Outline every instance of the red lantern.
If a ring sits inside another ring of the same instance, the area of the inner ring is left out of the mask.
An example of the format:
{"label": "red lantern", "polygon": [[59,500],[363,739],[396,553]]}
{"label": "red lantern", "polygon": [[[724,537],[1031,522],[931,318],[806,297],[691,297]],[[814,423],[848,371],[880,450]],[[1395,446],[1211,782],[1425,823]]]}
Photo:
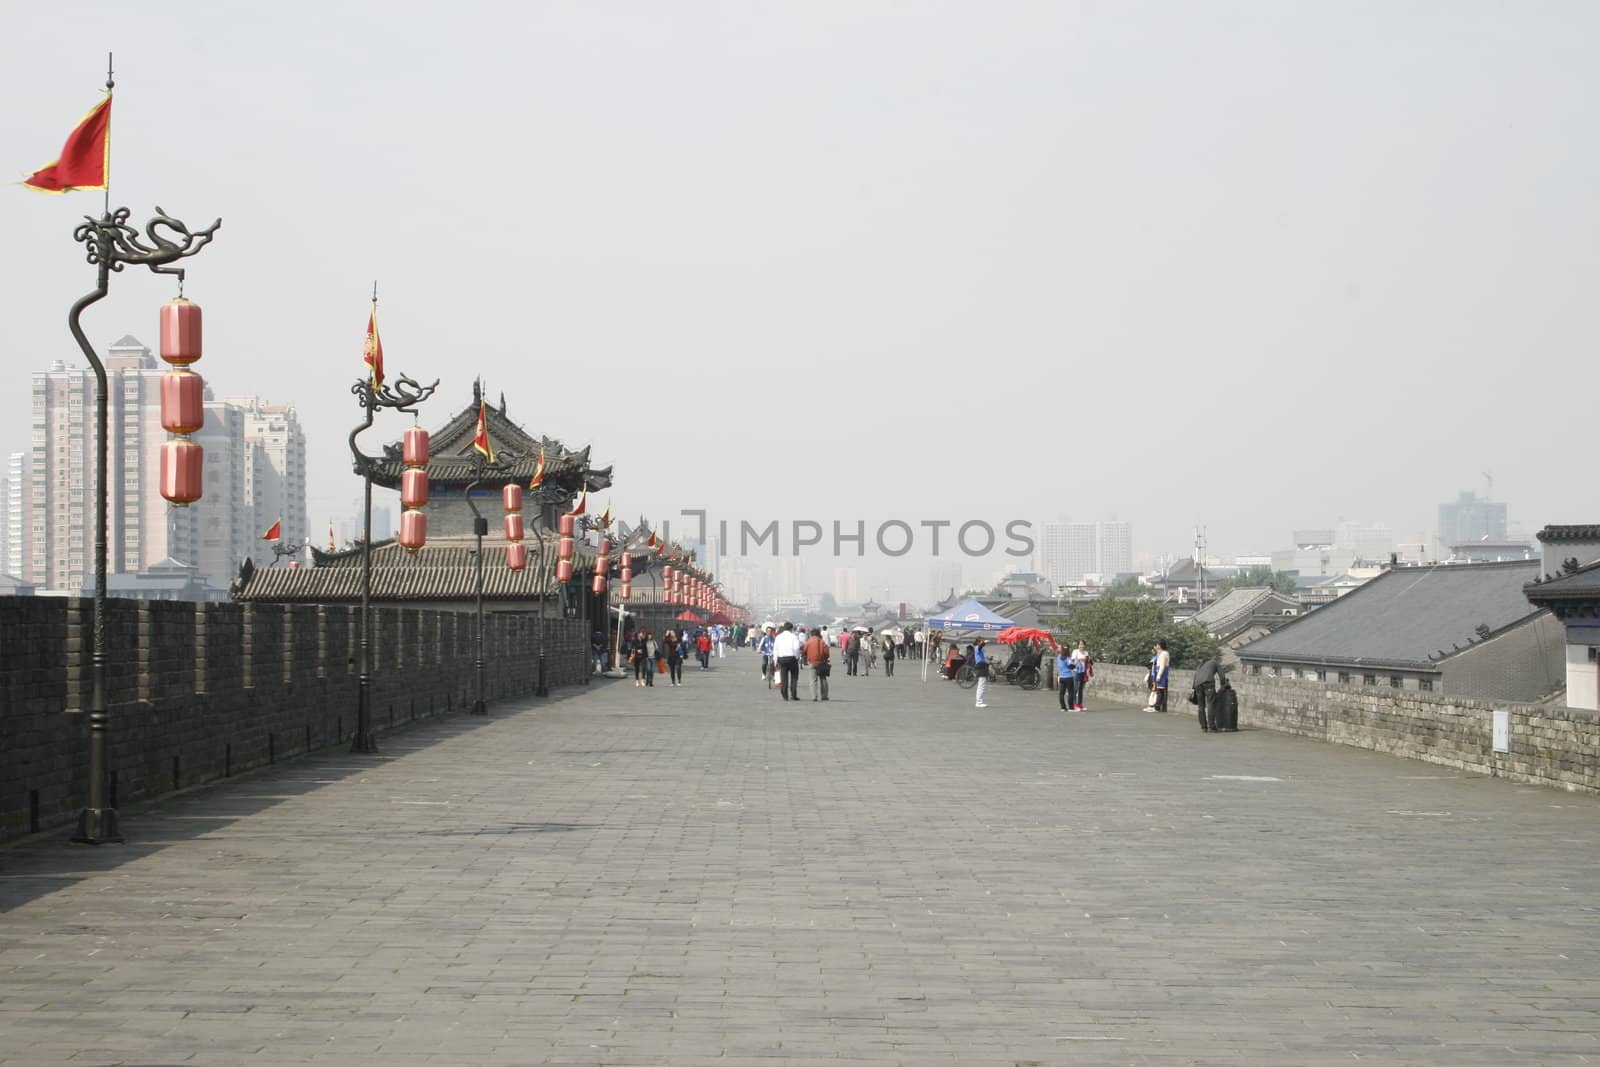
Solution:
{"label": "red lantern", "polygon": [[603,570],[597,570],[592,579],[591,588],[592,593],[597,596],[605,593],[607,589],[607,579]]}
{"label": "red lantern", "polygon": [[429,479],[425,470],[413,468],[403,471],[401,482],[401,499],[403,507],[412,509],[425,507],[429,497]]}
{"label": "red lantern", "polygon": [[412,427],[403,432],[403,464],[408,467],[425,467],[429,460],[430,439],[427,431],[419,427]]}
{"label": "red lantern", "polygon": [[508,484],[502,487],[503,510],[508,513],[521,512],[523,507],[523,488],[518,484]]}
{"label": "red lantern", "polygon": [[600,542],[598,552],[598,556],[608,558],[611,552],[612,544],[610,537],[603,537]]}
{"label": "red lantern", "polygon": [[509,569],[519,571],[527,568],[528,550],[525,544],[518,542],[507,545],[507,565]]}
{"label": "red lantern", "polygon": [[556,577],[559,583],[566,583],[570,581],[573,575],[574,565],[570,559],[561,559],[557,561],[556,572]]}
{"label": "red lantern", "polygon": [[504,529],[506,541],[517,543],[524,539],[524,530],[523,517],[518,511],[504,515]]}
{"label": "red lantern", "polygon": [[203,492],[203,447],[187,438],[180,438],[162,443],[160,454],[160,490],[163,497],[174,505],[185,506],[202,498]]}
{"label": "red lantern", "polygon": [[204,426],[204,382],[200,376],[186,370],[179,370],[163,374],[161,381],[161,411],[162,425],[168,432],[181,435],[192,434]]}
{"label": "red lantern", "polygon": [[631,599],[631,581],[625,580],[621,582],[620,593],[621,599],[625,601]]}
{"label": "red lantern", "polygon": [[564,538],[570,538],[574,535],[575,529],[575,517],[570,514],[563,514],[558,518],[557,531],[560,536]]}
{"label": "red lantern", "polygon": [[405,510],[402,515],[399,542],[408,552],[415,553],[426,543],[427,521],[426,512],[419,510]]}
{"label": "red lantern", "polygon": [[163,360],[176,366],[186,366],[200,360],[202,353],[202,314],[199,306],[180,298],[162,306],[160,314],[160,353]]}

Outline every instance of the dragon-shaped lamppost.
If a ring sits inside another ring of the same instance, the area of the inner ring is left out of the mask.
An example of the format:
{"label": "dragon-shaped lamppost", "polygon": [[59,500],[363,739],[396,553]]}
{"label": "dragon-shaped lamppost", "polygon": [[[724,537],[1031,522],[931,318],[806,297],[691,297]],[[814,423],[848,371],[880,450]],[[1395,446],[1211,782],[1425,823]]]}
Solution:
{"label": "dragon-shaped lamppost", "polygon": [[275,566],[286,558],[292,561],[304,551],[305,545],[301,543],[290,542],[286,543],[275,541],[271,547],[274,557],[271,566]]}
{"label": "dragon-shaped lamppost", "polygon": [[358,435],[372,426],[377,409],[385,408],[415,415],[417,405],[427,400],[438,386],[438,380],[425,387],[403,374],[391,384],[387,382],[375,387],[372,377],[361,378],[350,388],[364,410],[364,420],[349,433],[349,444],[354,460],[354,471],[364,479],[364,521],[362,541],[362,559],[360,633],[358,657],[358,700],[356,732],[352,741],[351,753],[376,754],[377,748],[371,729],[370,702],[371,552],[372,484],[375,470],[384,460],[361,453],[356,440]]}
{"label": "dragon-shaped lamppost", "polygon": [[106,690],[106,641],[108,457],[108,388],[105,367],[84,334],[80,321],[83,311],[108,295],[110,276],[131,265],[148,267],[154,273],[176,276],[181,297],[185,270],[172,264],[195,254],[210,243],[222,223],[218,218],[209,228],[195,232],[157,206],[155,217],[146,224],[143,234],[128,224],[129,208],[107,209],[100,218],[87,217],[74,231],[74,240],[85,245],[86,261],[97,267],[97,288],[79,299],[69,310],[68,327],[96,376],[96,476],[93,613],[91,631],[91,692],[89,712],[89,779],[87,805],[81,810],[75,841],[92,844],[121,842],[117,812],[111,802],[107,736],[109,725]]}

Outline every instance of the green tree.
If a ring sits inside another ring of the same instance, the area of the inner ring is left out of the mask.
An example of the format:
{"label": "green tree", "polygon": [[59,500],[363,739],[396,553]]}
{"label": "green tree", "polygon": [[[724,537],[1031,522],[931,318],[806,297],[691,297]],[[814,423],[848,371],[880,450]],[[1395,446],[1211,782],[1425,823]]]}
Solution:
{"label": "green tree", "polygon": [[1295,574],[1285,571],[1274,571],[1267,567],[1258,567],[1240,576],[1223,580],[1214,588],[1217,599],[1237,588],[1254,588],[1269,587],[1280,593],[1291,594],[1296,590]]}
{"label": "green tree", "polygon": [[1159,603],[1134,600],[1103,599],[1095,602],[1074,606],[1063,620],[1052,620],[1055,629],[1072,641],[1084,640],[1092,654],[1104,662],[1138,665],[1148,662],[1152,645],[1158,640],[1166,640],[1174,668],[1192,669],[1207,659],[1220,654],[1220,642],[1208,635],[1203,627],[1191,624],[1173,624],[1169,608]]}
{"label": "green tree", "polygon": [[1107,598],[1135,598],[1147,596],[1149,592],[1148,587],[1142,586],[1136,576],[1130,576],[1118,580],[1107,586],[1103,592],[1103,596]]}

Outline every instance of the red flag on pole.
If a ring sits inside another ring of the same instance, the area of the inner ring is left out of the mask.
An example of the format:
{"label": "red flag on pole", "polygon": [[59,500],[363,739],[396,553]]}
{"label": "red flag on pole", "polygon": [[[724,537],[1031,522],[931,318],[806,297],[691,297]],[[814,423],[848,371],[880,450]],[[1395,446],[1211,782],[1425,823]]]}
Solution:
{"label": "red flag on pole", "polygon": [[41,168],[23,181],[24,185],[42,192],[57,194],[77,189],[102,189],[106,187],[109,173],[109,132],[111,97],[109,90],[104,99],[81,120],[69,135],[58,159]]}
{"label": "red flag on pole", "polygon": [[336,546],[334,528],[331,522],[328,533],[328,552],[332,553],[336,551]]}
{"label": "red flag on pole", "polygon": [[381,389],[384,380],[382,344],[376,321],[376,300],[374,300],[370,314],[365,343],[363,362],[369,369],[373,391]]}
{"label": "red flag on pole", "polygon": [[265,541],[278,541],[281,537],[281,517],[271,525],[266,532],[262,535],[261,539]]}
{"label": "red flag on pole", "polygon": [[575,517],[584,515],[586,511],[587,483],[585,482],[579,495],[572,509],[568,514]]}
{"label": "red flag on pole", "polygon": [[542,485],[545,475],[545,452],[542,446],[540,452],[535,471],[530,481],[528,489],[535,489]]}
{"label": "red flag on pole", "polygon": [[486,403],[480,396],[480,405],[473,444],[474,449],[485,457],[486,462],[493,464],[495,459],[489,436],[486,413]]}

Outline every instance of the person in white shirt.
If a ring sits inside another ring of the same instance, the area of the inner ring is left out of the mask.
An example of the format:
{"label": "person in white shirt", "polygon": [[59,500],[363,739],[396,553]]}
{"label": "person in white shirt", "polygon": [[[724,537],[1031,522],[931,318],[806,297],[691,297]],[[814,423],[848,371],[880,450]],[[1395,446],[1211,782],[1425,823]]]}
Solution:
{"label": "person in white shirt", "polygon": [[798,700],[797,690],[801,642],[791,622],[786,621],[774,641],[774,654],[778,667],[780,683],[780,692],[784,700]]}

